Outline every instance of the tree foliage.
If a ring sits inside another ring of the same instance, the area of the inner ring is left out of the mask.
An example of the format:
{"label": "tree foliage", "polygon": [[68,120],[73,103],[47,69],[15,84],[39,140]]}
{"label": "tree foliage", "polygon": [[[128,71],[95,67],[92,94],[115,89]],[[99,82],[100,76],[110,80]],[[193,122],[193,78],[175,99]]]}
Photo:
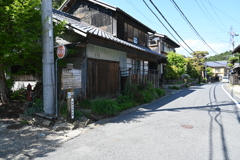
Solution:
{"label": "tree foliage", "polygon": [[65,0],[52,0],[52,7],[56,9],[58,9],[62,4]]}
{"label": "tree foliage", "polygon": [[213,69],[211,67],[207,67],[206,69],[207,75],[211,77],[214,73],[213,74]]}
{"label": "tree foliage", "polygon": [[40,0],[10,0],[6,1],[0,0],[0,15],[1,19],[0,28],[1,29],[0,34],[1,51],[0,54],[0,83],[1,83],[0,87],[0,91],[2,95],[1,99],[3,103],[8,103],[8,99],[9,95],[8,90],[6,86],[5,72],[8,72],[7,68],[11,67],[13,65],[18,65],[25,66],[26,69],[37,69],[41,58],[39,54],[41,50],[41,29],[40,4]]}
{"label": "tree foliage", "polygon": [[199,73],[196,67],[195,65],[194,67],[194,62],[195,62],[193,58],[187,58],[185,59],[186,61],[186,72],[189,76],[190,75],[191,78],[197,78],[199,75]]}
{"label": "tree foliage", "polygon": [[232,51],[226,51],[226,52],[214,55],[215,56],[211,56],[207,58],[206,57],[206,61],[227,61],[230,56],[232,56]]}
{"label": "tree foliage", "polygon": [[[1,48],[0,57],[0,90],[2,103],[9,103],[9,92],[7,87],[5,74],[11,74],[11,72],[8,72],[12,65],[16,65],[20,66],[24,68],[24,74],[25,74],[36,72],[41,72],[42,67],[42,54],[41,39],[42,35],[41,14],[40,3],[41,5],[41,0],[8,0],[6,1],[0,0],[0,15],[1,19],[0,28],[0,44],[1,42],[0,50]],[[54,33],[57,34],[62,30],[62,23],[60,23],[60,27],[55,27],[56,29]],[[23,73],[18,72],[18,74],[23,74]]]}
{"label": "tree foliage", "polygon": [[171,79],[176,79],[180,77],[180,76],[186,72],[185,66],[186,68],[186,63],[185,58],[181,55],[174,52],[168,52],[167,58],[168,56],[168,62],[166,66],[166,75],[165,73],[166,78]]}

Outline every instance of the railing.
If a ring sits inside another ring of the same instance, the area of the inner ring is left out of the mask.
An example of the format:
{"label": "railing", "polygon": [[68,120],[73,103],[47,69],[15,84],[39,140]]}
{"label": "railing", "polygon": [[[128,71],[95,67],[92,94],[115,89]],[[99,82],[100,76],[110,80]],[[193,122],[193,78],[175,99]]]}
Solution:
{"label": "railing", "polygon": [[[164,80],[164,84],[167,85],[172,85],[186,83],[184,80],[185,79],[180,79],[182,78],[175,80]],[[187,82],[189,83],[199,81],[196,79],[192,78]]]}
{"label": "railing", "polygon": [[126,79],[129,79],[130,83],[134,83],[138,84],[141,83],[146,84],[146,82],[151,82],[153,84],[154,88],[158,88],[160,87],[159,83],[159,79],[161,78],[160,72],[158,70],[154,70],[150,69],[149,70],[141,69],[134,69],[130,68],[128,69],[124,68],[120,68],[121,80],[123,82],[122,84],[122,88],[125,83]]}

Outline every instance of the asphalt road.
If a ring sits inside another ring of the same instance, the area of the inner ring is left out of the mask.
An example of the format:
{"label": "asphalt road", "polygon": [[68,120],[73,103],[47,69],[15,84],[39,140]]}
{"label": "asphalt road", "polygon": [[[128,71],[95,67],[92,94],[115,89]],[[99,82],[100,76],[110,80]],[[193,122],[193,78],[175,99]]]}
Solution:
{"label": "asphalt road", "polygon": [[232,100],[229,95],[233,94],[229,90],[227,94],[224,90],[228,89],[221,83],[214,83],[198,86],[194,86],[183,90],[178,93],[169,96],[158,100],[150,104],[143,105],[135,110],[119,116],[113,119],[106,124],[93,127],[95,129],[89,129],[83,134],[78,137],[71,140],[64,144],[53,152],[50,152],[37,159],[76,160],[80,159],[83,160],[240,160],[240,118],[239,105],[232,101],[240,102],[239,98],[234,96]]}

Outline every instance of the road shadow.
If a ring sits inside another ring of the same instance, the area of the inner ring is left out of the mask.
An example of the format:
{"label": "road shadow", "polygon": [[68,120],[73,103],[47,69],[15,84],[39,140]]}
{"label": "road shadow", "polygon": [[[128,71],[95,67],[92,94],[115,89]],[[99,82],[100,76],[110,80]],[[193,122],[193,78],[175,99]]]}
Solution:
{"label": "road shadow", "polygon": [[[24,125],[21,127],[12,127],[12,125],[8,125],[9,129],[5,128],[7,129],[2,128],[0,131],[0,159],[32,159],[36,157],[41,157],[46,156],[47,153],[52,152],[56,150],[56,147],[60,146],[63,141],[62,140],[61,135],[64,139],[64,131],[57,132],[49,130],[50,129],[38,127],[30,125]],[[2,125],[4,125],[3,122]]]}

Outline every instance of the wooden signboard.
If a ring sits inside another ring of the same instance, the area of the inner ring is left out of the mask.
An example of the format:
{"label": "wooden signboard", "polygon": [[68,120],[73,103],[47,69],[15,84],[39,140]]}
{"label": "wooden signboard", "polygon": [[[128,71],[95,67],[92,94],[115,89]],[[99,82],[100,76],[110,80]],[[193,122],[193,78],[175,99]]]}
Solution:
{"label": "wooden signboard", "polygon": [[79,69],[67,69],[66,68],[62,69],[61,83],[62,85],[61,89],[63,90],[68,89],[74,89],[81,88],[81,70]]}

